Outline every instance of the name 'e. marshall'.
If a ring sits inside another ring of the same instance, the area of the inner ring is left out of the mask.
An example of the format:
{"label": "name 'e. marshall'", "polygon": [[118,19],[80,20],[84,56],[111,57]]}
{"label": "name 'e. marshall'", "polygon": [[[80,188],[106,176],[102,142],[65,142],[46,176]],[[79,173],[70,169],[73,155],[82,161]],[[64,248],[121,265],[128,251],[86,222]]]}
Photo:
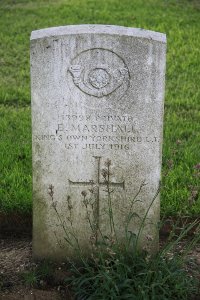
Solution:
{"label": "name 'e. marshall'", "polygon": [[73,124],[65,125],[64,123],[60,123],[57,128],[56,130],[56,134],[60,132],[70,132],[89,133],[131,133],[135,133],[136,131],[134,126],[132,125],[112,125],[114,124],[106,125],[97,125],[93,124],[89,125],[79,124]]}

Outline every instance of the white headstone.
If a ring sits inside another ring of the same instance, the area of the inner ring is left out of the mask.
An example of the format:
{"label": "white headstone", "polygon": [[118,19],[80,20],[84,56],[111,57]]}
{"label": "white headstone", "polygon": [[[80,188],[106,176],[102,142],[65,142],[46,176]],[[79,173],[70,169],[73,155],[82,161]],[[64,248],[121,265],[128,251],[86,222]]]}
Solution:
{"label": "white headstone", "polygon": [[[148,213],[140,239],[140,247],[150,247],[151,251],[155,251],[158,245],[157,226],[159,219],[159,195],[148,209],[158,189],[160,180],[162,139],[166,41],[165,34],[140,29],[101,25],[80,25],[44,29],[31,32],[31,79],[32,101],[33,169],[33,253],[36,258],[46,258],[61,259],[74,254],[65,237],[77,238],[81,249],[87,251],[92,232],[88,223],[88,212],[94,225],[103,232],[109,231],[108,201],[108,193],[106,192],[105,169],[109,166],[111,174],[109,180],[112,191],[111,196],[116,233],[123,241],[124,233],[124,226],[132,201],[143,183],[145,182],[131,210],[141,217],[134,216],[128,230],[137,234],[141,224],[141,218]],[[85,206],[89,198],[88,211]]]}

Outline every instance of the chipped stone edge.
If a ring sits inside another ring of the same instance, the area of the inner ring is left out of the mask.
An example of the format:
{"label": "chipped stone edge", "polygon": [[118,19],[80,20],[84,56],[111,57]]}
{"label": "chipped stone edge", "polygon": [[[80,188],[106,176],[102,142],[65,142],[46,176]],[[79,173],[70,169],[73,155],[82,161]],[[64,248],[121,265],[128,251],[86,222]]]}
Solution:
{"label": "chipped stone edge", "polygon": [[95,25],[90,24],[92,25],[87,24],[89,25],[73,25],[54,27],[43,29],[32,31],[30,39],[31,41],[33,40],[51,37],[54,36],[75,35],[76,34],[105,34],[127,36],[131,36],[135,37],[144,38],[157,41],[162,43],[166,43],[166,34],[163,33],[146,30],[139,28],[134,28],[121,26],[109,25],[99,25],[95,24]]}

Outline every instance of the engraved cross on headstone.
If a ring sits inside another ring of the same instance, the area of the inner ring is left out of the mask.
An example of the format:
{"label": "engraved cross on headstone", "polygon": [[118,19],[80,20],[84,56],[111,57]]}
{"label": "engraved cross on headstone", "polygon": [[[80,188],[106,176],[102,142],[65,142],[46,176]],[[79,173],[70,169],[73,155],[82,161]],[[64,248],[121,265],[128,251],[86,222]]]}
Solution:
{"label": "engraved cross on headstone", "polygon": [[[94,188],[94,192],[96,200],[96,212],[97,222],[98,223],[99,214],[99,210],[100,192],[100,188],[103,186],[107,186],[108,183],[105,181],[101,181],[100,176],[100,165],[101,157],[97,156],[92,156],[95,158],[96,162],[96,166],[95,175],[96,175],[94,180],[84,181],[71,181],[69,178],[69,184],[73,186],[90,186]],[[125,181],[121,182],[110,182],[109,180],[109,185],[113,187],[119,187],[123,189],[125,189]],[[98,224],[97,224],[97,228],[98,228]]]}

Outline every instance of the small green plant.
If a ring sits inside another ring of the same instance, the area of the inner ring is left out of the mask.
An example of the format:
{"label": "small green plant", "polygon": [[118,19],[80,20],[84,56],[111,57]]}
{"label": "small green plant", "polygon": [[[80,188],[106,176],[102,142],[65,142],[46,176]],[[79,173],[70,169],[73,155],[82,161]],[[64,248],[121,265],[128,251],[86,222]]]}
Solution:
{"label": "small green plant", "polygon": [[51,263],[47,261],[42,261],[37,267],[36,272],[39,279],[40,277],[40,280],[43,280],[47,282],[51,282],[51,281],[53,277],[54,272],[54,268],[52,264],[53,263]]}
{"label": "small green plant", "polygon": [[39,278],[37,274],[36,270],[33,270],[26,272],[22,274],[23,279],[26,285],[31,286],[29,287],[33,287],[37,286]]}
{"label": "small green plant", "polygon": [[[94,222],[95,211],[92,215],[90,210],[96,207],[90,196],[93,192],[89,190],[81,193],[86,211],[87,219],[91,228],[92,235],[90,237],[91,255],[87,256],[83,255],[78,241],[73,230],[73,223],[71,217],[68,218],[69,225],[66,229],[66,223],[61,220],[59,213],[56,205],[52,205],[64,230],[67,234],[65,239],[69,246],[76,247],[76,252],[79,259],[79,264],[70,260],[71,270],[71,276],[65,280],[71,287],[77,299],[133,299],[137,300],[184,299],[188,299],[198,291],[198,282],[191,274],[187,272],[185,258],[194,245],[200,240],[198,220],[186,226],[177,237],[175,225],[165,245],[156,255],[152,256],[148,253],[148,248],[142,250],[138,246],[138,242],[150,209],[159,193],[159,188],[143,218],[140,218],[141,224],[137,235],[129,230],[129,225],[134,217],[139,217],[133,210],[135,202],[145,183],[142,183],[139,190],[133,199],[130,206],[130,210],[124,225],[124,232],[125,240],[123,244],[118,240],[115,225],[112,207],[112,201],[111,196],[113,191],[110,185],[110,175],[111,161],[107,160],[105,164],[106,168],[101,171],[103,177],[105,181],[107,196],[107,212],[109,219],[110,233],[105,235],[100,229],[97,222]],[[196,233],[193,239],[181,251],[176,251],[176,247],[187,235],[195,226]],[[55,204],[53,186],[51,185],[48,190],[53,204]],[[147,240],[151,242],[152,236],[146,236]],[[76,243],[71,243],[72,238]],[[71,205],[70,212],[73,208]],[[72,230],[70,232],[70,225]]]}
{"label": "small green plant", "polygon": [[40,282],[44,282],[49,283],[53,282],[54,267],[53,266],[50,262],[46,261],[42,261],[33,269],[29,271],[22,274],[23,279],[26,285],[30,286],[31,287],[36,287],[40,285]]}

